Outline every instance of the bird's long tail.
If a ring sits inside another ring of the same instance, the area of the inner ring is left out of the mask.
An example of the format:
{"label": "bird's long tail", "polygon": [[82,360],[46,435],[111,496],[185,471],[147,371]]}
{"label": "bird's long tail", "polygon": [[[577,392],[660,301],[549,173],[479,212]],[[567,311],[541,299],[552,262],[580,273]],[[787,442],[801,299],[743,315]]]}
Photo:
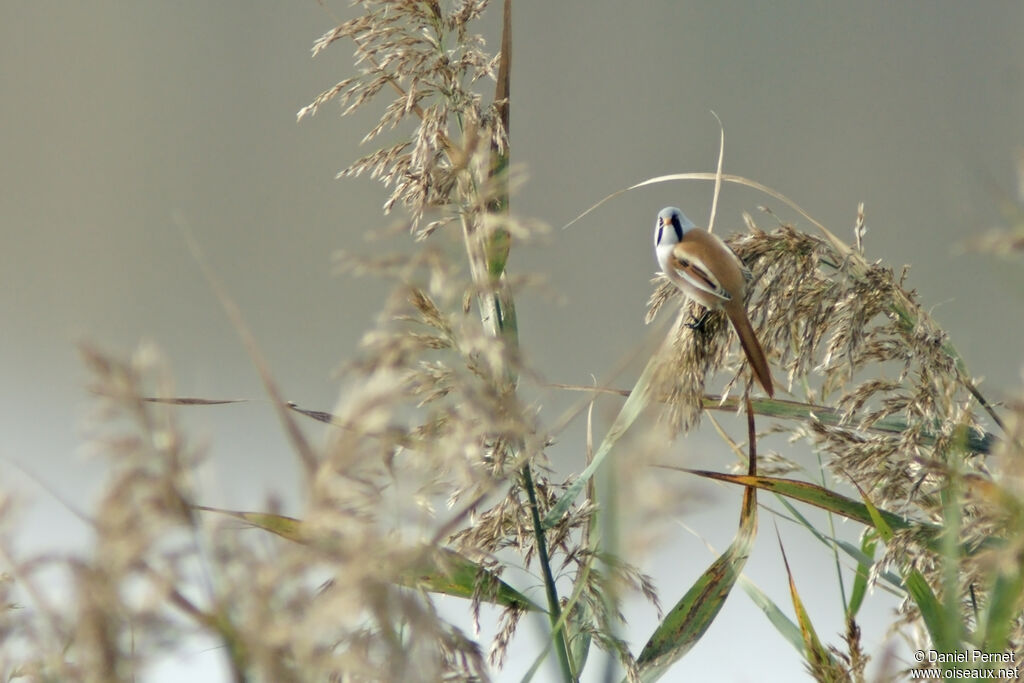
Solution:
{"label": "bird's long tail", "polygon": [[758,381],[769,397],[774,397],[774,390],[769,367],[763,350],[746,313],[742,308],[730,308],[727,313],[738,335],[742,347]]}

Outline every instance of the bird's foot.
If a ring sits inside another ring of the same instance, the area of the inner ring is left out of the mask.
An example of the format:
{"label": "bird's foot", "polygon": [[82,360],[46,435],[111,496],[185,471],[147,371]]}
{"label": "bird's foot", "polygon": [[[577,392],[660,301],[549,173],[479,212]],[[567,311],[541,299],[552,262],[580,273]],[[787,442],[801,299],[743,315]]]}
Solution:
{"label": "bird's foot", "polygon": [[697,331],[703,330],[706,321],[711,313],[711,309],[705,309],[703,314],[698,318],[695,316],[691,316],[691,321],[683,324],[692,330]]}

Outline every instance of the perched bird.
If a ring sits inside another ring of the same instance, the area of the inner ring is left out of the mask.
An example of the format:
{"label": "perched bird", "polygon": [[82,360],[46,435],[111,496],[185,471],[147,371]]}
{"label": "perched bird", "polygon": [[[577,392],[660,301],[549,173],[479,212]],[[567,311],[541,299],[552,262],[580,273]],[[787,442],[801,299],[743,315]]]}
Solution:
{"label": "perched bird", "polygon": [[[713,310],[723,309],[736,331],[743,349],[758,381],[770,397],[774,395],[772,380],[765,355],[748,318],[744,301],[746,281],[742,262],[720,238],[696,226],[676,207],[666,207],[659,212],[656,223],[654,241],[657,261],[665,275],[686,295],[706,308],[708,313]],[[702,317],[697,326],[704,322]]]}

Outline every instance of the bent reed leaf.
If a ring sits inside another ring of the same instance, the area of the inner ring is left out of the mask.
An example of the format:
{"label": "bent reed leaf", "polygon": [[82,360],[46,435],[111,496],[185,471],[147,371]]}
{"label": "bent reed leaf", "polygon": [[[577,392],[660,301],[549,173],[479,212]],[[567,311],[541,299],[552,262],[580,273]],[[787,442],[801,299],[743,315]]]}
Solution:
{"label": "bent reed leaf", "polygon": [[787,575],[791,598],[803,642],[802,653],[811,672],[817,681],[849,681],[850,677],[840,666],[833,656],[822,644],[799,595],[787,557],[781,540],[776,529],[780,550]]}
{"label": "bent reed leaf", "polygon": [[602,465],[608,454],[619,440],[624,435],[650,402],[654,387],[663,363],[660,352],[669,346],[684,318],[681,312],[658,353],[652,355],[590,462],[547,513],[542,523],[546,529],[553,528],[566,513],[592,477]]}
{"label": "bent reed leaf", "polygon": [[711,625],[741,574],[756,536],[757,521],[755,488],[747,488],[744,492],[743,505],[739,529],[732,543],[707,569],[668,613],[651,636],[637,659],[641,680],[650,683],[661,678],[673,664],[690,651]]}
{"label": "bent reed leaf", "polygon": [[[767,490],[792,499],[801,501],[870,526],[874,526],[873,518],[867,505],[812,483],[795,480],[766,476],[737,475],[696,469],[678,468],[682,471],[706,478]],[[903,529],[918,527],[939,533],[939,526],[913,522],[893,513],[876,509],[877,514],[892,528]]]}
{"label": "bent reed leaf", "polygon": [[[743,493],[738,532],[729,547],[698,579],[663,619],[646,644],[637,660],[640,679],[646,683],[658,680],[671,666],[688,652],[705,633],[718,614],[745,566],[757,531],[757,490],[753,487],[746,487]],[[757,469],[757,444],[754,414],[748,392],[745,396],[745,408],[748,432],[748,473],[755,477]]]}
{"label": "bent reed leaf", "polygon": [[[429,592],[440,593],[467,599],[480,595],[481,599],[498,605],[530,611],[544,611],[540,607],[481,565],[450,549],[425,547],[422,552],[408,552],[409,563],[399,566],[396,576],[403,585],[421,588]],[[194,509],[232,517],[293,542],[318,547],[324,541],[300,519],[272,513],[237,511],[197,505]],[[478,590],[481,585],[486,586],[483,591]],[[489,583],[492,588],[486,588]]]}

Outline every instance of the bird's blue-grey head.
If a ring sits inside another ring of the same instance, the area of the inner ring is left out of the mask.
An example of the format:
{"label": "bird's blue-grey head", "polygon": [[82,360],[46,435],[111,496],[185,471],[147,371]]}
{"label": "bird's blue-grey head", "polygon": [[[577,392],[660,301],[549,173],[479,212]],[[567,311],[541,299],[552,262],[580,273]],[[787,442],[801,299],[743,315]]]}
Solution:
{"label": "bird's blue-grey head", "polygon": [[656,248],[663,247],[671,247],[682,240],[685,233],[696,226],[676,207],[666,207],[659,212],[655,227],[654,244]]}

